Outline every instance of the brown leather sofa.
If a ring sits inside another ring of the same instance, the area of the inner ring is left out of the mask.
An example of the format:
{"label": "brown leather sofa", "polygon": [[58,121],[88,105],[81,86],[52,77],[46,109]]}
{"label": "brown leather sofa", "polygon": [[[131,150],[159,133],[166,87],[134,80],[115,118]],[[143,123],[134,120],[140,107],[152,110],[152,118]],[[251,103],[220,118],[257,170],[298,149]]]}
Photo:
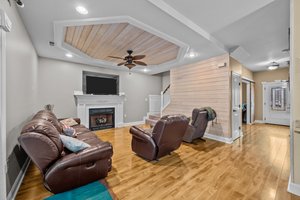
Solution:
{"label": "brown leather sofa", "polygon": [[92,146],[77,153],[73,153],[64,148],[59,135],[62,131],[62,125],[53,113],[49,111],[44,110],[39,112],[22,128],[21,135],[18,140],[21,145],[31,159],[39,169],[43,175],[44,185],[50,192],[55,193],[63,192],[86,184],[100,179],[106,177],[111,168],[111,158],[113,154],[113,149],[110,143],[101,141],[97,136],[88,129],[82,125],[80,125],[80,119],[74,119],[79,123],[73,127],[78,134],[77,139],[81,140]]}
{"label": "brown leather sofa", "polygon": [[201,138],[202,138],[206,130],[208,124],[207,111],[205,111],[197,108],[193,110],[192,115],[191,123],[188,126],[185,134],[183,137],[183,141],[191,143],[194,139]]}
{"label": "brown leather sofa", "polygon": [[162,157],[179,148],[181,144],[183,135],[184,135],[188,125],[188,120],[186,116],[180,115],[168,115],[161,118],[155,125],[153,129],[147,130],[142,129],[138,127],[134,126],[130,128],[130,132],[132,135],[132,142],[131,146],[133,151],[138,155],[145,159],[150,160],[157,160]]}

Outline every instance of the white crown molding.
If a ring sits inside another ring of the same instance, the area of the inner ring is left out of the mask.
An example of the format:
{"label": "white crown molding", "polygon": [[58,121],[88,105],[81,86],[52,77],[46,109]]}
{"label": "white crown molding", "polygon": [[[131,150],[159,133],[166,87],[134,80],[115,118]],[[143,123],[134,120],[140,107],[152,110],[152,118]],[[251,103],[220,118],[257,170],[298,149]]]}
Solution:
{"label": "white crown molding", "polygon": [[178,11],[168,4],[162,0],[147,0],[151,3],[169,15],[180,22],[206,39],[211,42],[222,50],[226,52],[229,52],[229,49],[225,47],[225,45],[219,41],[209,33],[202,28],[191,20]]}
{"label": "white crown molding", "polygon": [[[64,42],[65,31],[65,27],[70,26],[74,26],[98,24],[124,23],[128,23],[134,26],[144,30],[165,40],[175,44],[180,47],[177,57],[173,60],[157,65],[152,65],[148,66],[150,71],[149,70],[148,74],[154,74],[162,72],[163,70],[167,70],[171,68],[176,64],[183,60],[190,47],[186,44],[181,41],[162,32],[152,27],[129,16],[114,16],[116,17],[95,18],[83,19],[79,20],[75,20],[55,21],[54,24],[54,40],[56,47],[57,47],[67,52],[72,52],[76,56],[86,63],[99,66],[106,68],[112,69],[118,69],[122,70],[124,67],[117,66],[115,63],[96,59],[92,58],[79,50]],[[138,67],[131,70],[134,72],[138,72],[142,69]]]}

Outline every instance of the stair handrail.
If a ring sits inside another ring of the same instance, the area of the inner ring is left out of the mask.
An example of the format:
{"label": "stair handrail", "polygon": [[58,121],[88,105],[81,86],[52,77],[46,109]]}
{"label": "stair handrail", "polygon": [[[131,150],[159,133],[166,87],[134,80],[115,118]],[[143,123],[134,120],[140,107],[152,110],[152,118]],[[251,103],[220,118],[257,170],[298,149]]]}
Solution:
{"label": "stair handrail", "polygon": [[170,83],[162,93],[163,94],[165,94],[168,90],[170,88],[171,84]]}
{"label": "stair handrail", "polygon": [[162,114],[162,113],[165,107],[164,104],[165,99],[164,98],[165,93],[170,89],[171,84],[169,84],[161,93],[161,116]]}

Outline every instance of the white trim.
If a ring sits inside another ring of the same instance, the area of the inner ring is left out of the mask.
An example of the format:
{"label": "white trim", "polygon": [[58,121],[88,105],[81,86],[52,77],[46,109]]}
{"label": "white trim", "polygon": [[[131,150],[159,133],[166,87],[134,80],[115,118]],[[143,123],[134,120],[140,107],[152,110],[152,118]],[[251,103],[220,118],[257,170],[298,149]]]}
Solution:
{"label": "white trim", "polygon": [[300,196],[300,185],[295,183],[291,182],[291,176],[290,174],[289,181],[287,191],[295,195]]}
{"label": "white trim", "polygon": [[219,136],[212,134],[206,132],[204,135],[204,138],[206,138],[214,140],[228,144],[232,144],[233,142],[232,138],[222,137],[224,136]]}
{"label": "white trim", "polygon": [[294,60],[295,54],[294,29],[294,22],[295,24],[294,15],[295,17],[294,4],[295,0],[291,0],[290,5],[290,54],[290,68],[289,72],[290,76],[290,106],[291,104],[290,115],[290,174],[291,174],[290,178],[291,182],[294,182],[294,172],[295,174],[294,157],[295,155],[294,148],[294,108],[293,110],[294,104],[294,94],[294,85],[295,75],[294,77],[295,65]]}
{"label": "white trim", "polygon": [[132,122],[124,123],[123,122],[122,127],[125,127],[132,126],[145,124],[145,121],[134,121],[136,122]]}
{"label": "white trim", "polygon": [[7,197],[7,200],[14,200],[20,187],[25,175],[30,163],[30,158],[28,157],[25,162],[14,183]]}
{"label": "white trim", "polygon": [[263,120],[256,120],[255,119],[254,124],[265,124],[265,121]]}
{"label": "white trim", "polygon": [[0,146],[1,144],[0,156],[0,199],[6,200],[6,191],[7,193],[6,182],[7,165],[6,156],[6,32],[9,32],[11,28],[12,24],[10,20],[6,14],[4,10],[0,9]]}
{"label": "white trim", "polygon": [[211,42],[215,45],[222,50],[226,52],[229,52],[229,49],[222,43],[205,30],[195,23],[190,19],[185,16],[168,4],[162,0],[147,0],[151,3],[166,13],[186,26],[200,35],[207,40]]}
{"label": "white trim", "polygon": [[[57,47],[67,52],[72,52],[75,56],[79,57],[86,63],[91,65],[95,65],[111,69],[112,67],[115,69],[117,68],[123,70],[126,68],[118,66],[115,63],[102,60],[95,59],[90,57],[84,53],[73,47],[69,45],[64,42],[65,32],[65,27],[70,26],[75,26],[97,24],[125,23],[128,23],[159,37],[176,45],[180,48],[178,53],[176,59],[157,65],[147,66],[152,70],[147,73],[150,74],[155,74],[161,72],[162,69],[175,65],[183,60],[190,47],[185,43],[152,27],[142,22],[141,22],[134,18],[129,16],[113,16],[115,17],[93,18],[77,20],[72,20],[54,21],[54,41]],[[138,72],[138,67],[131,70]]]}

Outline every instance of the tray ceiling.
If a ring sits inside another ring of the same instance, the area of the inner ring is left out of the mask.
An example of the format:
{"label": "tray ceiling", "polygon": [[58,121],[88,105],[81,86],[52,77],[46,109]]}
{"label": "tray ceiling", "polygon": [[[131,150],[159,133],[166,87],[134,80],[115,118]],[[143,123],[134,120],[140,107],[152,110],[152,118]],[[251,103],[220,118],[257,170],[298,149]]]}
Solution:
{"label": "tray ceiling", "polygon": [[142,54],[147,56],[142,60],[149,65],[159,65],[176,59],[179,51],[180,47],[168,41],[132,25],[128,23],[114,23],[110,24],[83,25],[79,26],[67,26],[65,32],[64,42],[79,50],[92,58],[117,63],[121,60],[110,58],[107,56],[113,56],[126,57],[128,48],[129,49],[133,50],[133,55]]}

